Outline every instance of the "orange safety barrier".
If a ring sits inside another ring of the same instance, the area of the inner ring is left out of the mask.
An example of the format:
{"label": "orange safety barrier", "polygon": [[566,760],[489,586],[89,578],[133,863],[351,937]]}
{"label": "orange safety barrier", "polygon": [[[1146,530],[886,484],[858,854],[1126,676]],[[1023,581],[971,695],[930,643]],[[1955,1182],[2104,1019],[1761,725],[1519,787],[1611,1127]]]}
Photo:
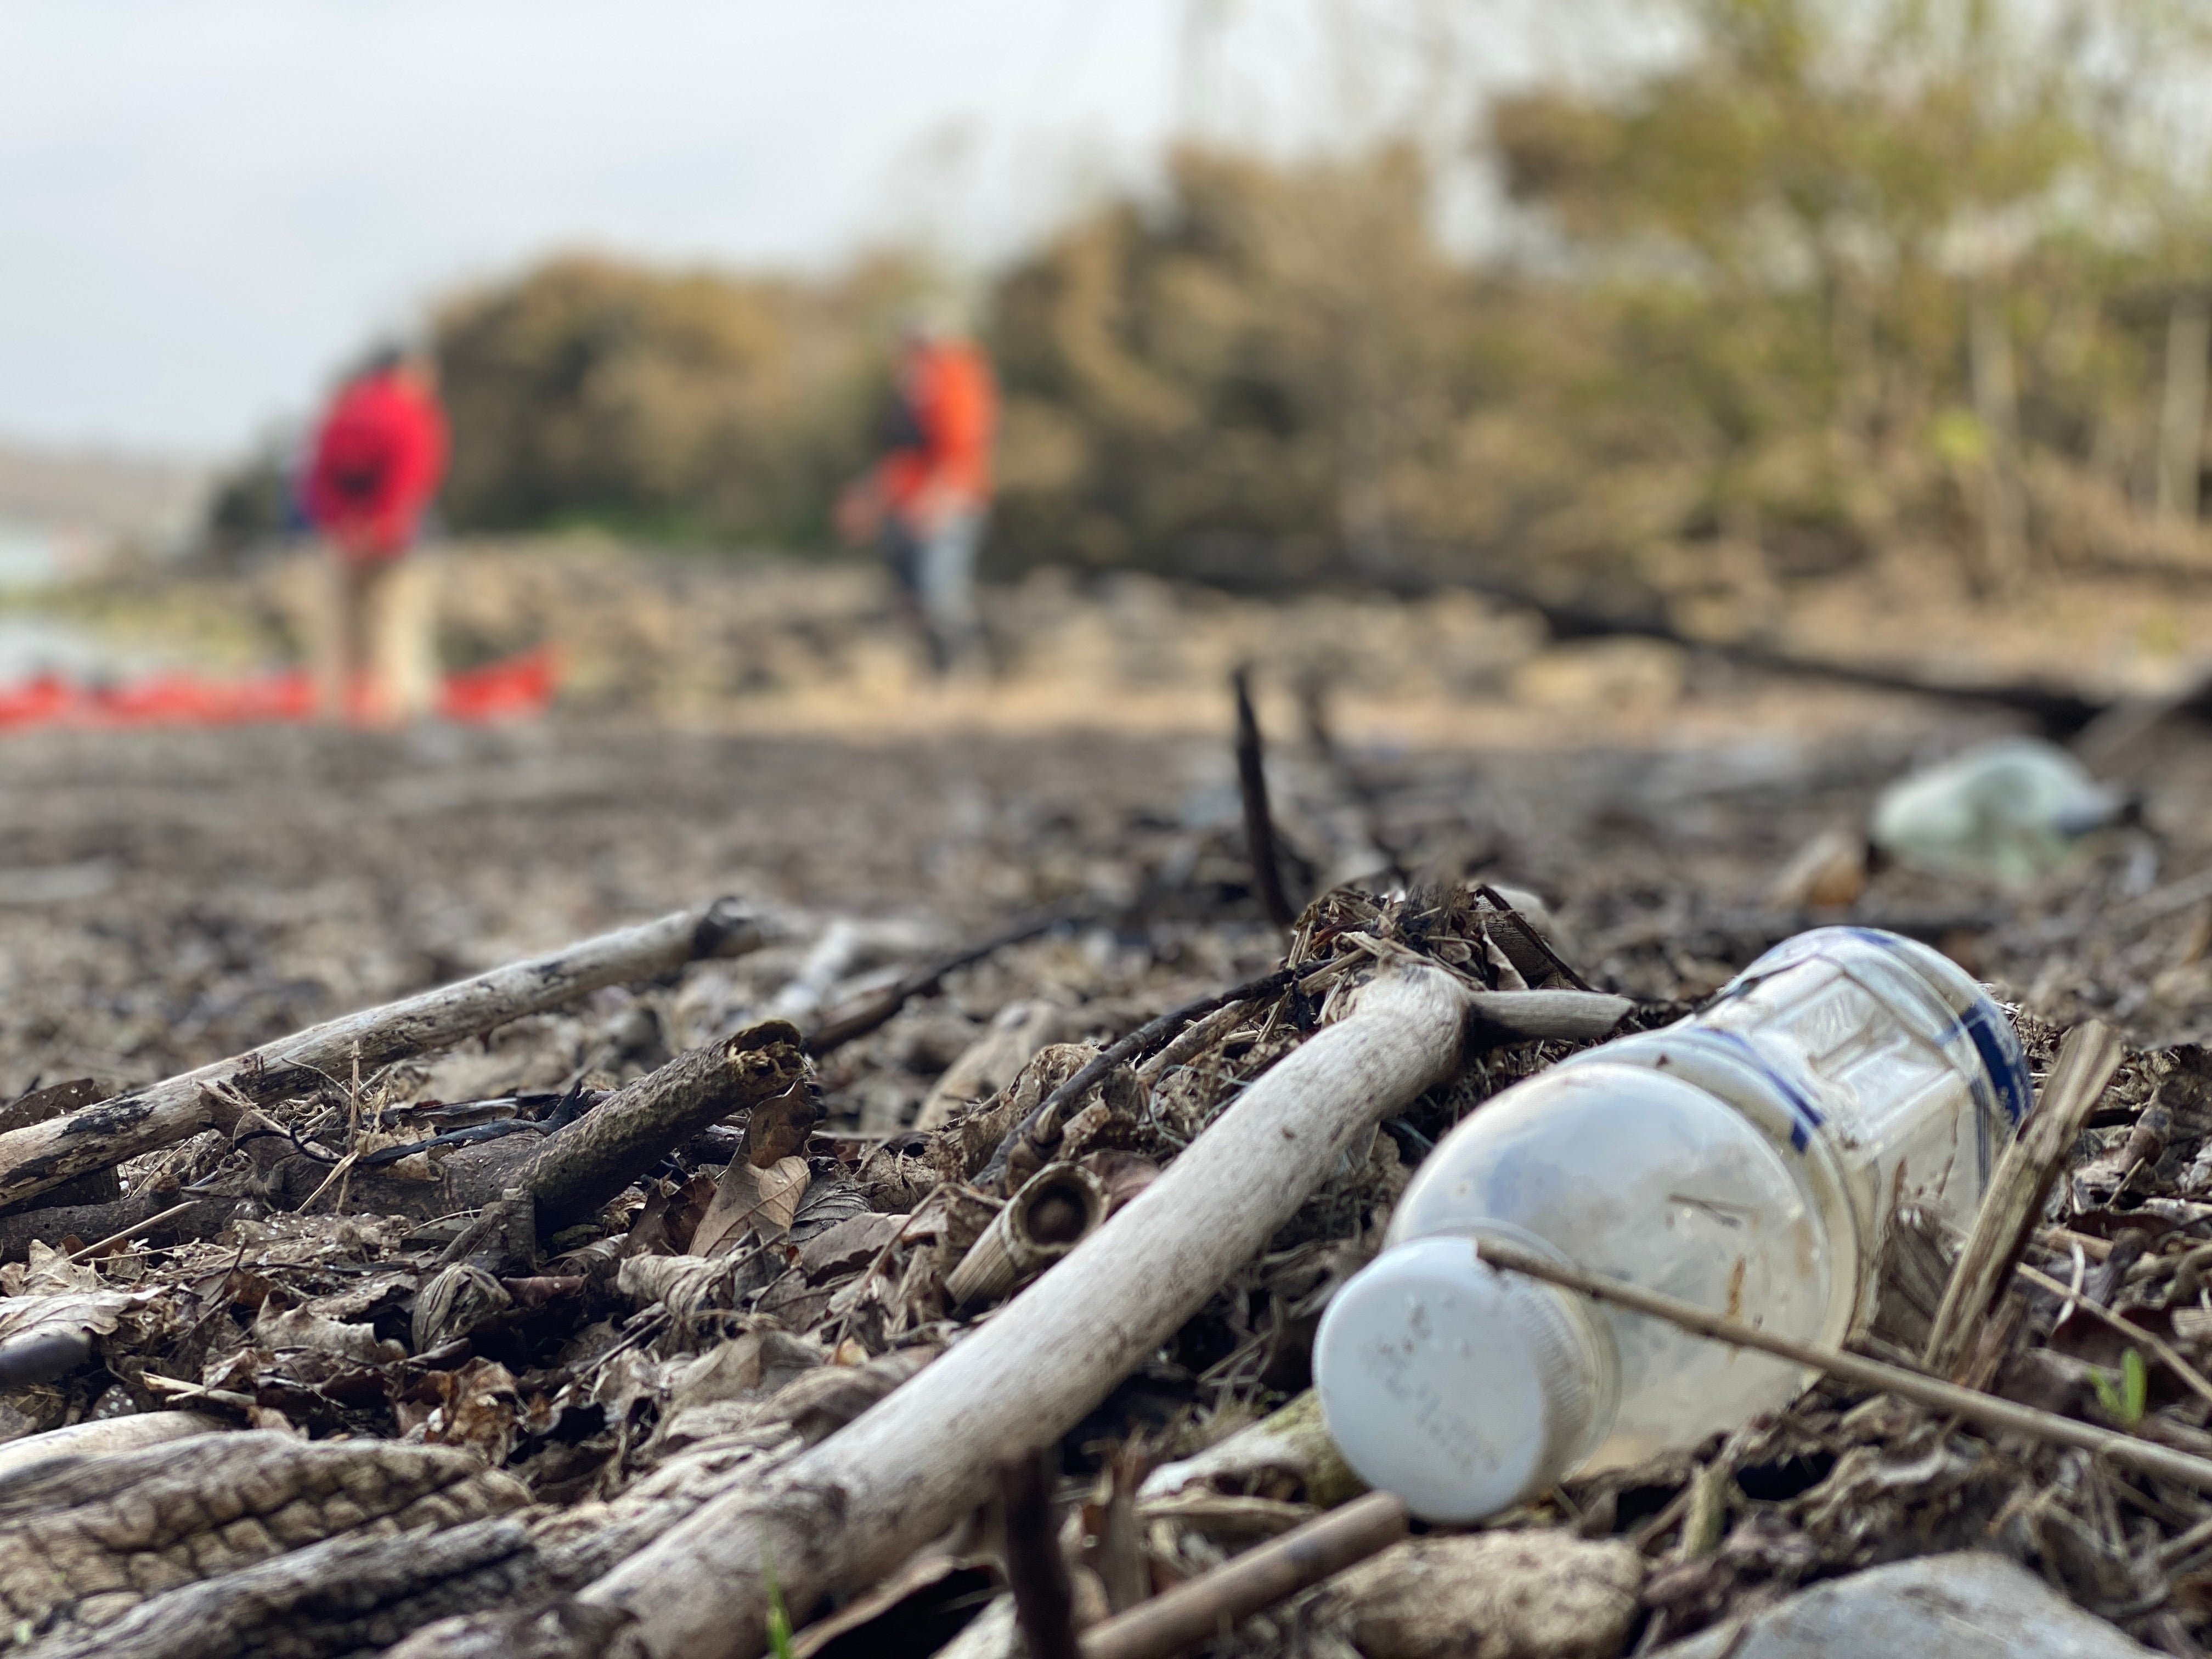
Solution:
{"label": "orange safety barrier", "polygon": [[[313,682],[304,670],[289,669],[243,678],[222,679],[182,671],[164,671],[119,682],[78,684],[51,673],[0,688],[0,731],[43,726],[228,725],[308,720],[317,714]],[[529,718],[548,708],[558,687],[551,650],[543,647],[446,675],[438,708],[439,717],[456,722],[483,723]]]}

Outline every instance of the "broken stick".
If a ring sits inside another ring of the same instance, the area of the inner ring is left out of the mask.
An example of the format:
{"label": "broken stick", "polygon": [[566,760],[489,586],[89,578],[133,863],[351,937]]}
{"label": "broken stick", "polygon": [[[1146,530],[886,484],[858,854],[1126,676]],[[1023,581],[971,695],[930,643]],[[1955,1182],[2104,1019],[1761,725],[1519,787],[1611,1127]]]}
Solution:
{"label": "broken stick", "polygon": [[763,1481],[734,1486],[580,1593],[584,1607],[621,1608],[636,1620],[632,1635],[653,1659],[748,1659],[763,1648],[767,1601],[761,1564],[769,1559],[794,1615],[882,1577],[989,1495],[995,1457],[1058,1439],[1170,1335],[1330,1177],[1358,1137],[1457,1069],[1472,991],[1441,968],[1397,962],[1362,988],[1353,1007],[1261,1076],[1147,1190],[992,1319],[878,1405]]}
{"label": "broken stick", "polygon": [[[685,1053],[601,1101],[576,1121],[536,1147],[509,1193],[471,1223],[443,1254],[441,1266],[464,1261],[494,1234],[510,1227],[541,1239],[593,1213],[707,1126],[737,1110],[757,1107],[800,1085],[805,1071],[799,1031],[786,1021],[773,1019],[757,1024],[721,1043]],[[506,1212],[527,1206],[527,1218]]]}
{"label": "broken stick", "polygon": [[1239,666],[1231,674],[1237,717],[1236,753],[1250,859],[1258,894],[1269,921],[1285,932],[1294,926],[1297,913],[1285,888],[1279,848],[1267,792],[1262,739],[1249,692],[1248,667]]}
{"label": "broken stick", "polygon": [[1212,1571],[1123,1612],[1085,1632],[1080,1642],[1081,1659],[1172,1659],[1244,1619],[1384,1550],[1407,1534],[1409,1515],[1402,1500],[1385,1492],[1365,1494],[1237,1556]]}
{"label": "broken stick", "polygon": [[319,1079],[346,1076],[357,1060],[364,1067],[446,1047],[526,1015],[547,1011],[601,987],[656,978],[698,958],[742,954],[762,943],[757,927],[732,901],[725,899],[601,936],[379,1007],[342,1017],[247,1052],[58,1117],[0,1133],[0,1208],[21,1203],[76,1176],[171,1145],[223,1121],[218,1090],[256,1104],[311,1088]]}
{"label": "broken stick", "polygon": [[2113,1029],[2093,1019],[2069,1031],[2035,1108],[1999,1160],[1936,1316],[1923,1355],[1923,1364],[1936,1376],[1953,1376],[1992,1302],[2007,1284],[2055,1179],[2121,1058],[2121,1041]]}
{"label": "broken stick", "polygon": [[1189,1022],[1231,1003],[1273,997],[1293,982],[1305,969],[1285,967],[1225,991],[1209,994],[1157,1017],[1103,1049],[1008,1131],[976,1180],[987,1190],[1004,1179],[1011,1153],[1027,1131],[1057,1109],[1081,1098],[1118,1066],[1142,1055],[1152,1048],[1168,1040]]}
{"label": "broken stick", "polygon": [[1060,1547],[1052,1498],[1057,1458],[1042,1448],[1005,1463],[1000,1470],[1000,1487],[1005,1517],[1006,1572],[1015,1600],[1016,1620],[1030,1659],[1082,1659],[1074,1626],[1074,1593],[1067,1563]]}

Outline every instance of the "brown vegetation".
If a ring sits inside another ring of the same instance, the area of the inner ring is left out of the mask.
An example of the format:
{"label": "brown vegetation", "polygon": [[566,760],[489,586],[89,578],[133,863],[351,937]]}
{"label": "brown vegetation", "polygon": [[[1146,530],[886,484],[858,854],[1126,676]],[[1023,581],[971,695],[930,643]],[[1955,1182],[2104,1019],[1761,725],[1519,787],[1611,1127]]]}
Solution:
{"label": "brown vegetation", "polygon": [[[991,281],[983,317],[1007,394],[992,560],[1003,573],[1048,562],[1272,583],[1348,575],[1404,583],[1499,575],[1571,585],[1624,578],[1709,605],[1712,627],[1771,623],[1778,584],[1868,565],[1942,560],[1984,594],[2065,565],[2200,570],[2212,557],[2200,529],[2211,222],[2191,144],[2159,114],[2203,42],[2185,8],[1882,3],[1844,15],[1807,0],[1675,0],[1680,52],[1609,81],[1541,82],[1488,105],[1473,161],[1403,139],[1291,161],[1194,147],[1171,156],[1162,184],[1082,212]],[[826,503],[866,452],[898,307],[925,282],[919,265],[878,258],[821,281],[672,273],[573,257],[452,300],[435,320],[457,436],[448,510],[460,530],[507,530],[580,520],[692,544],[805,548],[827,543]],[[1434,207],[1444,170],[1492,167],[1512,206],[1506,243],[1477,258],[1446,246]]]}

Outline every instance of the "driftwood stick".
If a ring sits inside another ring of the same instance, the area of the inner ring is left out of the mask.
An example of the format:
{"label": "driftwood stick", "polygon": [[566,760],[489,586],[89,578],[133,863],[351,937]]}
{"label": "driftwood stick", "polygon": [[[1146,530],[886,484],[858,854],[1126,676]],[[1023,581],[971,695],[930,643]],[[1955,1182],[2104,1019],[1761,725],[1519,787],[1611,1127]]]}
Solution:
{"label": "driftwood stick", "polygon": [[148,1190],[102,1204],[56,1206],[0,1216],[0,1261],[22,1261],[33,1242],[51,1245],[70,1235],[109,1242],[114,1234],[143,1238],[156,1248],[212,1237],[231,1220],[241,1194],[234,1191],[194,1197],[190,1204],[179,1209],[177,1194]]}
{"label": "driftwood stick", "polygon": [[625,1634],[653,1659],[750,1659],[763,1650],[767,1601],[760,1566],[769,1559],[795,1616],[890,1571],[990,1493],[994,1458],[1057,1440],[1176,1330],[1331,1176],[1358,1136],[1456,1070],[1471,992],[1442,969],[1403,963],[1389,965],[1362,989],[1351,1010],[1272,1067],[1139,1197],[996,1316],[883,1401],[765,1480],[726,1492],[580,1593],[585,1607],[621,1608],[637,1621]]}
{"label": "driftwood stick", "polygon": [[[588,1217],[704,1127],[734,1111],[758,1106],[801,1084],[805,1070],[799,1031],[786,1021],[773,1018],[748,1028],[722,1043],[685,1053],[601,1101],[576,1121],[538,1146],[515,1181],[514,1200],[530,1205],[530,1227],[539,1239]],[[492,1233],[504,1231],[509,1218],[493,1212],[508,1201],[502,1198],[453,1241],[441,1257],[443,1266],[464,1261]]]}
{"label": "driftwood stick", "polygon": [[1773,1355],[1876,1392],[1887,1393],[1984,1428],[2090,1451],[2120,1465],[2212,1493],[2212,1460],[2176,1450],[2131,1435],[2079,1421],[1897,1366],[1812,1342],[1777,1335],[1673,1297],[1617,1280],[1556,1265],[1540,1255],[1501,1240],[1486,1237],[1480,1245],[1480,1257],[1492,1266],[1519,1273],[1672,1324],[1696,1334]]}
{"label": "driftwood stick", "polygon": [[182,1410],[138,1413],[121,1417],[88,1419],[74,1425],[34,1433],[0,1444],[0,1486],[22,1470],[57,1459],[115,1455],[202,1434],[228,1431],[231,1424],[210,1415]]}
{"label": "driftwood stick", "polygon": [[1390,1493],[1372,1492],[1255,1547],[1211,1571],[1121,1613],[1086,1632],[1080,1641],[1082,1659],[1172,1659],[1244,1619],[1384,1550],[1407,1534],[1408,1518],[1404,1502]]}
{"label": "driftwood stick", "polygon": [[368,1067],[409,1054],[439,1049],[526,1015],[551,1009],[600,987],[655,978],[701,957],[740,954],[761,943],[757,928],[731,901],[720,900],[332,1021],[60,1117],[0,1133],[0,1207],[20,1203],[76,1175],[171,1145],[223,1120],[218,1090],[258,1103],[309,1087],[319,1078],[347,1076],[356,1061]]}
{"label": "driftwood stick", "polygon": [[1285,890],[1267,786],[1262,739],[1249,692],[1248,668],[1240,665],[1231,675],[1237,715],[1236,754],[1249,854],[1257,890],[1270,921],[1287,932],[1295,924],[1297,914]]}
{"label": "driftwood stick", "polygon": [[2121,1058],[2121,1040],[2112,1028],[2092,1019],[2068,1032],[2035,1109],[2000,1159],[1933,1322],[1922,1360],[1927,1370],[1939,1376],[1953,1376],[1990,1307],[2011,1275],[2053,1182]]}
{"label": "driftwood stick", "polygon": [[1473,996],[1471,1021],[1501,1043],[1542,1039],[1592,1042],[1607,1036],[1634,1006],[1629,999],[1607,993],[1562,989],[1548,990],[1479,992]]}
{"label": "driftwood stick", "polygon": [[1212,993],[1160,1015],[1117,1040],[1085,1064],[1008,1131],[976,1180],[987,1189],[1003,1179],[1011,1152],[1029,1129],[1052,1112],[1081,1098],[1116,1066],[1132,1060],[1171,1036],[1188,1023],[1231,1003],[1276,996],[1308,969],[1285,968],[1222,992]]}

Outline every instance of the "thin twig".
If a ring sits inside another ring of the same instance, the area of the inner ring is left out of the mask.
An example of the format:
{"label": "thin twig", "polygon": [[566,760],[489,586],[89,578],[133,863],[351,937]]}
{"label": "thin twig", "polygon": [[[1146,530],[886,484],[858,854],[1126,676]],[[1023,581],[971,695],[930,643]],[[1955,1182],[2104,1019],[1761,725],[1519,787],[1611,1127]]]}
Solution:
{"label": "thin twig", "polygon": [[358,1158],[356,1153],[349,1151],[337,1161],[314,1191],[297,1206],[298,1212],[304,1215],[310,1212],[313,1204],[335,1184],[341,1182],[350,1172]]}
{"label": "thin twig", "polygon": [[149,1372],[143,1375],[140,1380],[149,1390],[163,1395],[172,1401],[204,1400],[242,1411],[249,1411],[258,1403],[254,1397],[237,1391],[223,1389]]}
{"label": "thin twig", "polygon": [[906,975],[854,1012],[825,1022],[805,1043],[806,1053],[815,1059],[876,1030],[893,1018],[911,999],[933,992],[945,975],[975,963],[1003,949],[1032,939],[1060,925],[1087,919],[1090,912],[1078,908],[1059,908],[1025,918],[982,942],[926,964]]}
{"label": "thin twig", "polygon": [[126,1243],[132,1237],[144,1232],[162,1223],[173,1219],[195,1207],[197,1200],[187,1200],[83,1247],[70,1255],[66,1260],[70,1263],[76,1263],[98,1255],[113,1246]]}
{"label": "thin twig", "polygon": [[1249,693],[1248,668],[1239,665],[1231,675],[1237,713],[1236,754],[1249,851],[1256,889],[1270,921],[1287,932],[1296,924],[1297,912],[1285,890],[1275,832],[1267,793],[1262,739]]}
{"label": "thin twig", "polygon": [[2023,1262],[2015,1265],[2014,1272],[2019,1277],[2069,1302],[2075,1310],[2087,1314],[2139,1344],[2172,1371],[2189,1389],[2208,1401],[2212,1401],[2212,1384],[2164,1340],[2081,1294],[2060,1280]]}
{"label": "thin twig", "polygon": [[2170,1571],[2208,1543],[2212,1543],[2212,1517],[2206,1517],[2168,1540],[2157,1549],[2155,1558],[2160,1567]]}
{"label": "thin twig", "polygon": [[1138,1080],[1149,1090],[1156,1086],[1162,1077],[1206,1047],[1217,1037],[1249,1016],[1254,1005],[1242,1000],[1230,1003],[1198,1019],[1138,1067]]}
{"label": "thin twig", "polygon": [[593,1362],[591,1376],[595,1377],[609,1362],[623,1352],[657,1336],[673,1322],[673,1315],[664,1307],[656,1314],[648,1314],[635,1329],[631,1330]]}
{"label": "thin twig", "polygon": [[1627,1541],[1640,1553],[1646,1553],[1655,1547],[1668,1530],[1683,1520],[1690,1507],[1695,1486],[1694,1479],[1684,1486],[1662,1510],[1627,1534]]}
{"label": "thin twig", "polygon": [[1478,1247],[1480,1258],[1490,1264],[1668,1322],[1698,1335],[1779,1357],[1876,1392],[1884,1392],[1994,1430],[2090,1451],[2122,1465],[2179,1481],[2199,1491],[2212,1491],[2212,1461],[2113,1430],[2106,1429],[1826,1346],[1771,1334],[1680,1299],[1624,1282],[1557,1265],[1541,1255],[1486,1237]]}
{"label": "thin twig", "polygon": [[1317,970],[1304,966],[1281,969],[1222,992],[1210,994],[1155,1018],[1106,1048],[1048,1096],[1005,1135],[976,1182],[988,1188],[1004,1174],[1011,1151],[1036,1124],[1071,1101],[1079,1100],[1117,1065],[1148,1052],[1187,1024],[1231,1002],[1251,1001],[1275,996],[1302,975]]}
{"label": "thin twig", "polygon": [[1547,960],[1556,972],[1564,976],[1573,988],[1587,992],[1594,989],[1558,952],[1542,935],[1540,930],[1507,900],[1497,888],[1486,883],[1476,884],[1474,890],[1503,914],[1513,917],[1529,942]]}
{"label": "thin twig", "polygon": [[1183,1652],[1220,1631],[1390,1547],[1407,1534],[1407,1506],[1393,1494],[1372,1492],[1237,1556],[1218,1568],[1103,1622],[1084,1634],[1081,1659],[1163,1659]]}
{"label": "thin twig", "polygon": [[1006,1572],[1014,1597],[1017,1622],[1030,1659],[1083,1659],[1073,1626],[1073,1589],[1067,1563],[1060,1548],[1052,1499],[1055,1455],[1047,1448],[1005,1462],[1000,1469],[1000,1486],[1004,1509]]}
{"label": "thin twig", "polygon": [[2080,1232],[2062,1226],[2051,1225],[2037,1229],[2035,1235],[2037,1241],[2054,1249],[2078,1251],[2100,1263],[2108,1258],[2113,1248],[2111,1241]]}

